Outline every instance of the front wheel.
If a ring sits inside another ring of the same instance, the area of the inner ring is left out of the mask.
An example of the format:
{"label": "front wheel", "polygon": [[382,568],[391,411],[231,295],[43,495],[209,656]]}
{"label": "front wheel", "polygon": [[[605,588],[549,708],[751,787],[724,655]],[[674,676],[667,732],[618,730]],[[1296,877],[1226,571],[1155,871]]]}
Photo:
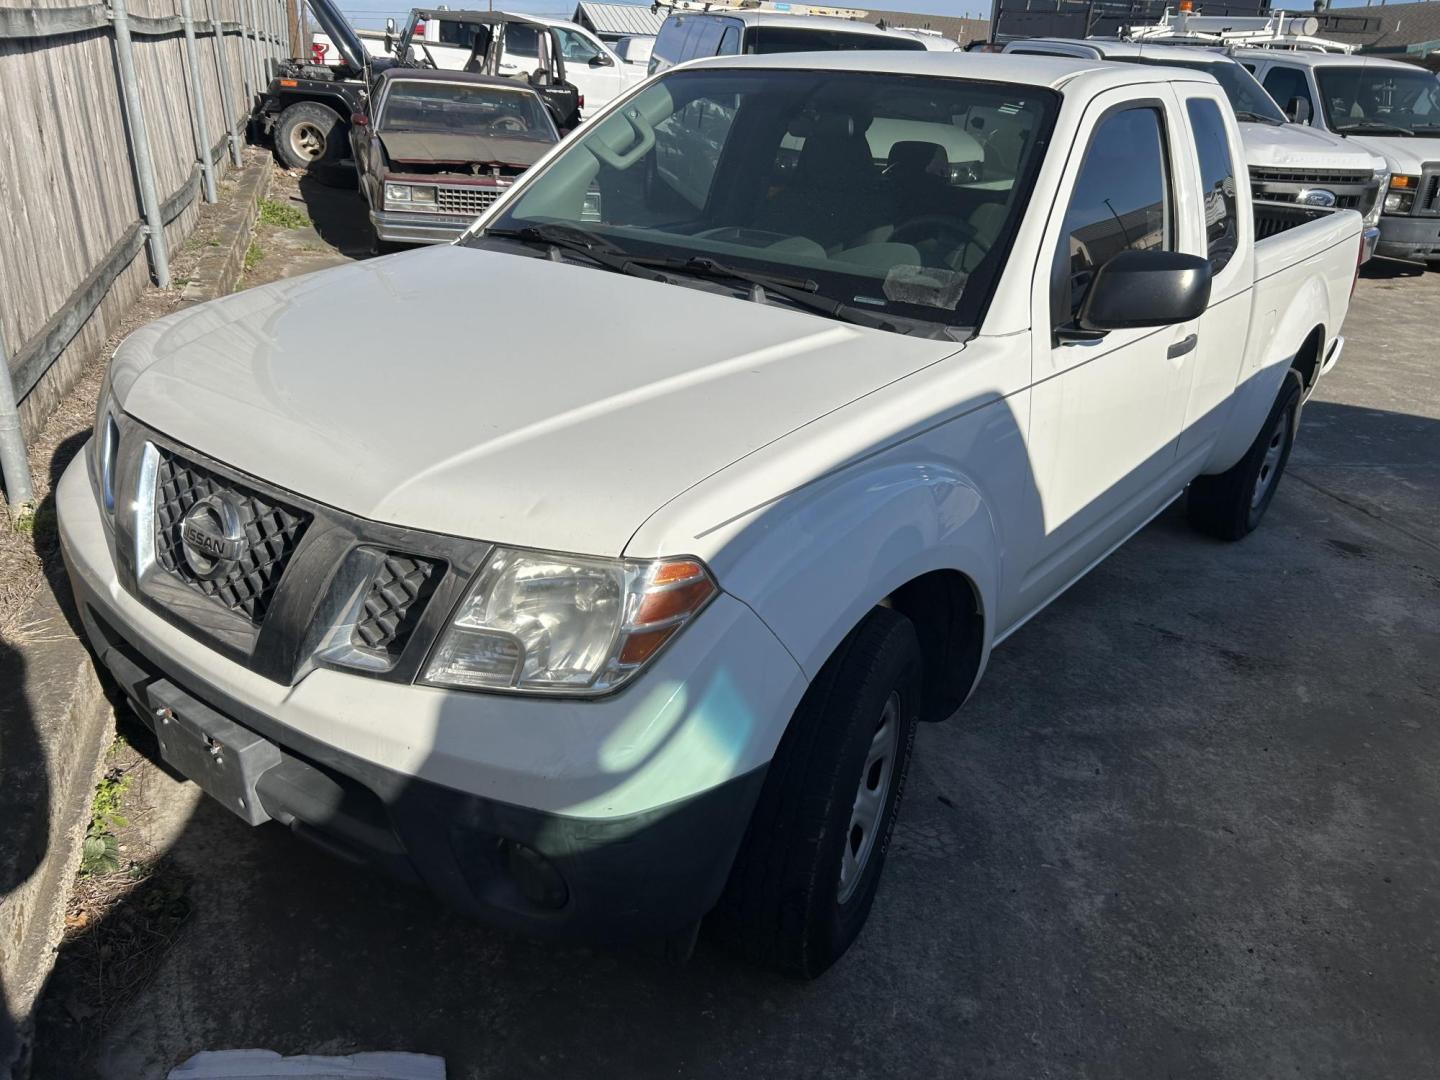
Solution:
{"label": "front wheel", "polygon": [[1294,372],[1287,374],[1285,383],[1254,442],[1241,461],[1223,474],[1198,477],[1191,485],[1186,509],[1190,523],[1200,531],[1224,540],[1239,540],[1256,528],[1273,498],[1293,447],[1297,430],[1302,393],[1299,377]]}
{"label": "front wheel", "polygon": [[796,977],[815,978],[844,954],[863,927],[875,896],[907,776],[922,690],[922,659],[914,628],[907,618],[887,608],[875,608],[849,636],[822,669],[796,711],[772,762],[715,920],[752,961]]}
{"label": "front wheel", "polygon": [[313,102],[300,102],[286,108],[281,114],[275,129],[274,142],[276,153],[287,167],[300,170],[317,169],[339,160],[343,154],[345,140],[345,126],[338,114],[329,107]]}

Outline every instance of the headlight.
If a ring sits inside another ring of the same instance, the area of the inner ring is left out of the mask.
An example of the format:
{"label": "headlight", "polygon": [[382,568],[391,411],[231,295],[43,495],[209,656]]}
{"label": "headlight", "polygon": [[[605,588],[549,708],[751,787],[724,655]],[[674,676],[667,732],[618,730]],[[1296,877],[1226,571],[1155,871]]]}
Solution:
{"label": "headlight", "polygon": [[119,433],[111,405],[111,387],[110,368],[108,364],[97,401],[91,444],[92,469],[101,506],[107,517],[113,517],[115,506],[115,470],[118,453]]}
{"label": "headlight", "polygon": [[1378,185],[1377,195],[1372,206],[1364,215],[1364,224],[1368,226],[1376,224],[1381,214],[1386,191],[1388,186],[1389,176],[1388,171],[1377,171]]}
{"label": "headlight", "polygon": [[432,208],[436,202],[436,188],[432,185],[418,185],[386,182],[384,189],[384,197],[387,208],[392,208],[392,204],[399,204],[400,208]]}
{"label": "headlight", "polygon": [[465,688],[592,695],[612,691],[636,675],[719,591],[699,560],[684,558],[649,561],[626,561],[496,548],[429,659],[422,681],[435,685]]}
{"label": "headlight", "polygon": [[1390,177],[1388,194],[1384,198],[1384,212],[1394,214],[1408,214],[1413,206],[1415,194],[1419,187],[1420,177],[1400,174]]}

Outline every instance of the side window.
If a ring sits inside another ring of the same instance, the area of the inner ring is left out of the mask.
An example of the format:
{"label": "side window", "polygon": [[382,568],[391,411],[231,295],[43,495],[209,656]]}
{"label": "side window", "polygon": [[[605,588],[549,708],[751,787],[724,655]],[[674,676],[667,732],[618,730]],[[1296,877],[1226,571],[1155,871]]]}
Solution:
{"label": "side window", "polygon": [[504,51],[509,54],[529,58],[538,58],[538,35],[534,26],[518,23],[512,23],[505,27]]}
{"label": "side window", "polygon": [[725,29],[724,25],[719,19],[710,18],[702,20],[699,33],[687,43],[688,47],[688,55],[692,57],[706,57],[716,55],[719,48],[722,35]]}
{"label": "side window", "polygon": [[1145,106],[1124,109],[1105,117],[1093,133],[1066,210],[1062,239],[1056,252],[1052,282],[1052,321],[1057,327],[1074,319],[1098,267],[1124,250],[1175,250],[1170,198],[1170,171],[1162,116],[1158,108]]}
{"label": "side window", "polygon": [[1218,274],[1232,258],[1238,247],[1236,184],[1226,129],[1218,105],[1211,99],[1195,98],[1187,101],[1187,110],[1194,134],[1200,165],[1207,253],[1213,273]]}
{"label": "side window", "polygon": [[652,61],[661,59],[670,63],[678,63],[682,58],[681,51],[691,20],[682,16],[670,16],[663,24],[652,46]]}
{"label": "side window", "polygon": [[1297,98],[1305,101],[1313,115],[1313,104],[1304,72],[1296,68],[1285,66],[1275,66],[1267,73],[1263,82],[1264,88],[1282,109],[1288,112],[1291,101]]}
{"label": "side window", "polygon": [[717,55],[734,55],[740,53],[740,28],[732,23],[726,27],[717,50]]}
{"label": "side window", "polygon": [[601,55],[600,51],[580,33],[561,27],[554,27],[555,31],[561,42],[563,53],[563,58],[568,62],[576,62],[582,64],[587,64],[596,57]]}

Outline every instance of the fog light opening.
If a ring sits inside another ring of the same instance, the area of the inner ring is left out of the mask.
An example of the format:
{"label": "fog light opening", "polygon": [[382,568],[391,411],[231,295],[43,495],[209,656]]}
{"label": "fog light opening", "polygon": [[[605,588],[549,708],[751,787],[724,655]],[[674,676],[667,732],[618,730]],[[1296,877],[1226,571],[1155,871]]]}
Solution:
{"label": "fog light opening", "polygon": [[524,898],[537,906],[552,910],[561,909],[568,900],[568,887],[557,869],[541,854],[521,843],[503,838],[496,842],[500,865]]}

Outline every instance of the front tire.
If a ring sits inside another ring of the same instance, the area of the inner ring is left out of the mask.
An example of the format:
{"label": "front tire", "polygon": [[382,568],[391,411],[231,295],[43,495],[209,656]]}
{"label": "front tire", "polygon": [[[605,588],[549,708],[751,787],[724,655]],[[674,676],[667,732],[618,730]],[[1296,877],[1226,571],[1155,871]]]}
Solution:
{"label": "front tire", "polygon": [[905,784],[921,699],[923,659],[910,620],[888,608],[875,608],[847,638],[822,669],[796,711],[773,760],[716,918],[751,961],[794,977],[815,978],[843,955],[864,925],[875,896]]}
{"label": "front tire", "polygon": [[1220,539],[1231,541],[1242,539],[1257,527],[1273,498],[1289,459],[1297,433],[1303,388],[1298,374],[1292,370],[1254,442],[1240,462],[1223,474],[1197,477],[1190,486],[1187,507],[1188,520],[1198,530]]}
{"label": "front tire", "polygon": [[340,116],[329,107],[313,102],[300,102],[286,108],[281,114],[275,128],[274,145],[277,155],[287,167],[300,170],[321,169],[339,160],[343,154],[346,140],[346,128]]}

